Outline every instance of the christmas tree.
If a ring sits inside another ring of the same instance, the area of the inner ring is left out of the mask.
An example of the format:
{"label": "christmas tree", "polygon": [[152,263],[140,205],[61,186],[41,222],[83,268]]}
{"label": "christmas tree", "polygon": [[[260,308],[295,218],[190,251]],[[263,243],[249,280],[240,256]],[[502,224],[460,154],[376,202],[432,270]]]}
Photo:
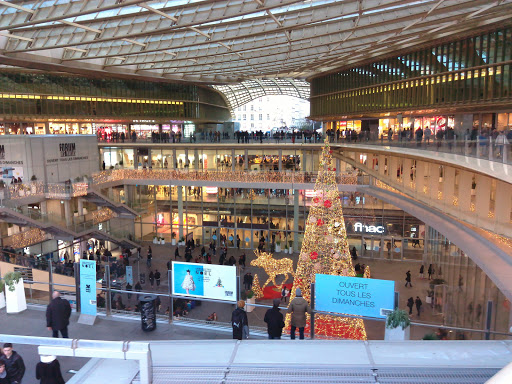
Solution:
{"label": "christmas tree", "polygon": [[258,276],[256,273],[254,276],[252,287],[252,290],[254,294],[255,298],[261,298],[264,296],[263,291],[261,288]]}
{"label": "christmas tree", "polygon": [[[291,294],[291,299],[295,298],[295,289],[300,287],[304,299],[310,302],[311,283],[314,282],[315,274],[323,274],[349,276],[355,276],[348,244],[341,202],[336,181],[336,169],[332,163],[332,151],[326,138],[320,161],[319,172],[314,190],[315,192],[306,225],[305,233],[299,257],[293,288]],[[323,315],[315,315],[315,334],[343,338],[365,340],[366,336],[364,324],[362,319]],[[289,323],[289,315],[287,315],[287,326]]]}

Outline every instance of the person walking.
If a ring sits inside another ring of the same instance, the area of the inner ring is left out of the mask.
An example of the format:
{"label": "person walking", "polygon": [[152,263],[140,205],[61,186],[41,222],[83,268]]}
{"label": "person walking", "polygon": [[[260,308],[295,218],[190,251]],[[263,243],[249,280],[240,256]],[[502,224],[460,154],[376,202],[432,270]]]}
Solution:
{"label": "person walking", "polygon": [[151,246],[148,247],[147,258],[147,267],[150,268],[151,268],[152,258],[152,251]]}
{"label": "person walking", "polygon": [[246,311],[243,309],[245,306],[245,300],[240,300],[237,304],[237,308],[233,311],[231,321],[233,332],[233,339],[237,339],[240,340],[248,338],[249,335],[248,320]]}
{"label": "person walking", "polygon": [[154,278],[155,278],[156,283],[157,287],[160,286],[161,278],[161,273],[157,270],[155,270]]}
{"label": "person walking", "polygon": [[24,375],[26,370],[24,362],[21,356],[17,352],[13,350],[13,345],[10,343],[5,343],[2,350],[3,354],[0,357],[0,361],[4,363],[6,372],[11,384],[21,384]]}
{"label": "person walking", "polygon": [[243,268],[245,268],[246,264],[245,266],[246,261],[246,257],[245,253],[242,253],[242,255],[240,255],[239,260],[239,266]]}
{"label": "person walking", "polygon": [[424,265],[422,264],[419,271],[419,276],[422,280],[424,277]]}
{"label": "person walking", "polygon": [[150,272],[148,277],[150,282],[151,287],[155,286],[154,285],[155,276],[153,271],[150,271]]}
{"label": "person walking", "polygon": [[427,271],[428,273],[428,279],[430,280],[432,279],[432,275],[434,272],[434,270],[432,264],[430,264]]}
{"label": "person walking", "polygon": [[69,301],[61,298],[59,291],[54,291],[52,295],[52,300],[47,307],[46,314],[47,329],[53,331],[53,337],[58,338],[59,330],[63,338],[68,338],[68,330],[69,320],[71,313],[71,307]]}
{"label": "person walking", "polygon": [[293,341],[295,338],[295,332],[298,327],[299,330],[299,339],[304,340],[304,330],[306,323],[306,312],[311,314],[311,309],[308,302],[302,297],[302,293],[300,288],[296,288],[296,296],[290,303],[288,309],[288,313],[291,313],[291,329],[290,336]]}
{"label": "person walking", "polygon": [[267,310],[264,317],[264,322],[267,323],[268,339],[281,339],[282,330],[285,325],[283,319],[283,315],[280,311],[279,307],[280,303],[280,300],[276,298],[277,299],[273,299],[273,307]]}
{"label": "person walking", "polygon": [[411,280],[411,274],[409,269],[406,273],[406,280],[405,278],[406,282],[405,286],[406,288],[408,284],[411,288],[412,287]]}
{"label": "person walking", "polygon": [[179,247],[176,247],[175,252],[175,260],[178,260],[176,259],[181,258],[180,254],[179,253]]}
{"label": "person walking", "polygon": [[409,314],[412,314],[414,304],[414,300],[413,297],[410,297],[407,302],[407,306],[409,309]]}
{"label": "person walking", "polygon": [[56,356],[42,355],[40,361],[36,366],[36,379],[40,380],[40,384],[64,384],[65,382],[62,375],[59,362],[56,358]]}
{"label": "person walking", "polygon": [[418,318],[420,315],[422,303],[421,299],[417,295],[415,302]]}

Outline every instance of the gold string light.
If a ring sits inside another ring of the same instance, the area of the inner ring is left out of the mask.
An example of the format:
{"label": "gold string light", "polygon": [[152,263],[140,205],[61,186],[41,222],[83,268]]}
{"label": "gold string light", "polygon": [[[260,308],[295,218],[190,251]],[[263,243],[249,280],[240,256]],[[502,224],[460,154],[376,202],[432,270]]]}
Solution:
{"label": "gold string light", "polygon": [[[123,180],[163,180],[167,181],[172,180],[203,181],[226,182],[248,182],[267,183],[271,182],[288,183],[309,183],[307,177],[304,173],[300,173],[280,171],[262,172],[244,171],[219,171],[197,170],[139,169],[135,170],[127,169],[115,169],[117,170],[105,171],[93,174],[92,181],[93,185],[99,185],[111,182]],[[338,180],[341,184],[352,185],[357,185],[357,176],[347,175],[338,176]]]}
{"label": "gold string light", "polygon": [[[293,262],[290,258],[274,259],[271,253],[255,250],[254,252],[257,258],[251,261],[251,265],[263,268],[265,272],[269,277],[268,278],[261,288],[262,289],[267,286],[271,281],[276,288],[281,289],[283,284],[290,278],[294,276],[293,266]],[[284,275],[285,277],[284,281],[278,286],[275,280],[277,275]]]}
{"label": "gold string light", "polygon": [[[291,301],[295,296],[295,289],[300,287],[304,299],[311,303],[311,284],[315,279],[315,274],[323,274],[349,276],[355,277],[355,272],[351,260],[340,198],[336,181],[336,169],[332,164],[332,151],[327,137],[321,155],[318,177],[314,189],[316,196],[313,201],[306,224],[304,239],[300,253],[294,283],[294,288],[291,293]],[[363,320],[358,318],[348,318],[326,315],[316,315],[315,320],[315,334],[332,337],[356,339],[366,339],[366,333]],[[290,325],[291,316],[287,313],[286,326]]]}
{"label": "gold string light", "polygon": [[260,285],[259,279],[257,274],[255,274],[254,277],[251,290],[253,291],[255,299],[256,298],[262,298],[264,295],[263,291]]}
{"label": "gold string light", "polygon": [[47,240],[47,234],[38,228],[34,228],[27,231],[16,234],[4,239],[4,245],[9,245],[15,249],[24,248],[31,245]]}

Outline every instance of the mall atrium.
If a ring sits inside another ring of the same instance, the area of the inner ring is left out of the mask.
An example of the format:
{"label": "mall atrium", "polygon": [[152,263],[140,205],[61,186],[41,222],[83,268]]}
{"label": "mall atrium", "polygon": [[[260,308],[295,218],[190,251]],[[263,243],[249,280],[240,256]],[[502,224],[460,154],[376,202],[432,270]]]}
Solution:
{"label": "mall atrium", "polygon": [[[67,383],[307,383],[512,383],[512,353],[512,0],[145,0],[0,0],[0,273],[0,343],[12,343],[27,367],[23,383],[36,383],[35,367],[41,356],[57,356]],[[55,291],[71,303],[70,339],[53,339],[45,327],[45,311]],[[276,298],[284,318],[281,340],[270,340],[265,317]],[[233,340],[232,313],[242,299],[250,331],[248,340]],[[291,301],[302,295],[311,308],[296,342]],[[310,103],[307,116],[293,116],[292,125],[282,116],[270,117],[270,109],[291,115],[300,108],[283,102],[285,96]]]}

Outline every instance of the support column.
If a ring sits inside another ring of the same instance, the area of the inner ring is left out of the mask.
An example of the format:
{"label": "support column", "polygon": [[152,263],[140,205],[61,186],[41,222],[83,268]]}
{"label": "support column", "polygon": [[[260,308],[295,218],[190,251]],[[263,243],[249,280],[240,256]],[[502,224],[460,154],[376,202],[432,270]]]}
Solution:
{"label": "support column", "polygon": [[40,204],[41,213],[43,214],[47,214],[47,201],[42,201]]}
{"label": "support column", "polygon": [[231,166],[233,173],[236,169],[236,165],[235,154],[235,149],[233,149],[235,148],[231,149]]}
{"label": "support column", "polygon": [[298,252],[298,242],[299,236],[298,232],[299,228],[299,190],[295,189],[293,190],[294,194],[294,219],[293,246],[293,250],[294,252]]}
{"label": "support column", "polygon": [[460,210],[464,212],[470,212],[471,194],[472,178],[473,174],[469,172],[465,171],[461,171],[459,186],[458,201]]}
{"label": "support column", "polygon": [[70,200],[64,200],[65,219],[67,227],[72,225],[72,212],[70,202]]}
{"label": "support column", "polygon": [[443,184],[442,188],[443,196],[443,201],[445,205],[453,207],[455,188],[455,168],[451,167],[445,167],[443,179]]}
{"label": "support column", "polygon": [[199,163],[198,158],[199,156],[198,149],[194,149],[194,169],[197,170],[199,169]]}
{"label": "support column", "polygon": [[434,201],[438,200],[439,184],[439,165],[434,163],[430,163],[428,164],[429,168],[429,183],[430,195],[431,199],[436,200]]}
{"label": "support column", "polygon": [[[45,135],[49,135],[50,133],[50,131],[49,122],[45,122],[44,125]],[[7,131],[6,129],[5,131]]]}
{"label": "support column", "polygon": [[176,150],[174,147],[172,150],[172,169],[177,169],[177,159]]}
{"label": "support column", "polygon": [[403,183],[404,187],[408,189],[412,189],[411,186],[411,176],[412,160],[408,158],[404,158],[403,171]]}
{"label": "support column", "polygon": [[281,173],[282,169],[283,171],[282,166],[282,149],[279,149],[278,152],[278,169]]}
{"label": "support column", "polygon": [[415,179],[416,185],[416,192],[422,194],[423,194],[423,189],[425,181],[425,163],[420,161],[417,161],[416,166],[416,181]]}
{"label": "support column", "polygon": [[80,198],[79,197],[77,201],[78,205],[78,215],[81,216],[83,215],[83,206],[84,200]]}
{"label": "support column", "polygon": [[152,169],[152,153],[151,148],[148,148],[148,159],[147,161],[149,170],[150,169]]}
{"label": "support column", "polygon": [[378,158],[378,171],[380,175],[385,175],[385,155],[379,155]]}
{"label": "support column", "polygon": [[245,149],[244,152],[244,170],[248,170],[248,149]]}
{"label": "support column", "polygon": [[302,157],[301,161],[302,167],[302,172],[308,172],[309,170],[307,166],[307,152],[306,150],[302,150]]}
{"label": "support column", "polygon": [[179,240],[184,236],[183,231],[183,187],[181,186],[177,186],[177,190],[178,216],[178,227],[179,225],[178,232],[178,240]]}
{"label": "support column", "polygon": [[184,165],[186,169],[187,167],[187,171],[190,167],[189,156],[188,148],[186,148],[185,151],[185,158]]}
{"label": "support column", "polygon": [[487,219],[488,217],[490,203],[491,183],[491,178],[481,175],[476,175],[476,200],[475,205],[477,217],[478,216],[483,219]]}
{"label": "support column", "polygon": [[336,158],[336,176],[340,176],[341,172],[340,167],[341,169],[341,160],[338,158]]}
{"label": "support column", "polygon": [[124,204],[131,203],[132,200],[130,194],[130,189],[128,185],[124,184],[123,188],[124,190]]}
{"label": "support column", "polygon": [[497,223],[506,226],[510,225],[509,222],[510,218],[510,214],[512,207],[512,201],[510,193],[510,184],[500,181],[496,181],[495,213],[495,219]]}
{"label": "support column", "polygon": [[391,181],[398,182],[397,177],[397,158],[393,156],[389,156],[391,157],[388,157],[388,175]]}

